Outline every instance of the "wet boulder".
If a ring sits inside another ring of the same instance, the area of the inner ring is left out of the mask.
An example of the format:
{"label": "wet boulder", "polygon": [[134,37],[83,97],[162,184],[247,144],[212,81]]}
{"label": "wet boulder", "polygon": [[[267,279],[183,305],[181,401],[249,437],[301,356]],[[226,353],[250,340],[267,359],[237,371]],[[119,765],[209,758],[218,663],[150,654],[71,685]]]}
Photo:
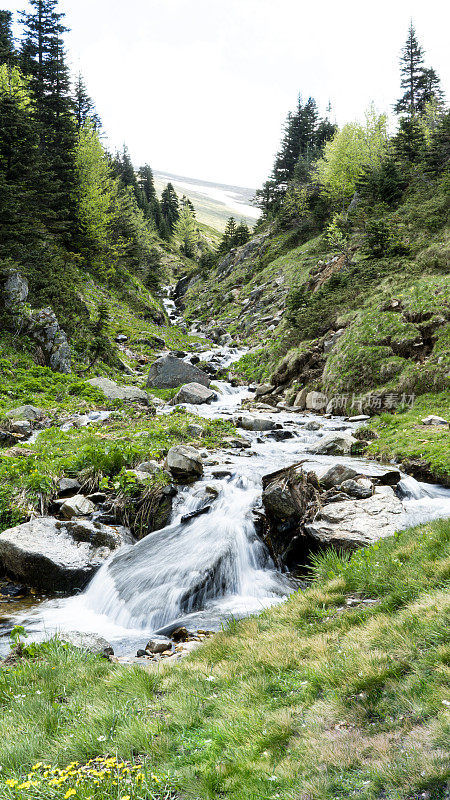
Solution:
{"label": "wet boulder", "polygon": [[345,481],[358,477],[359,473],[352,468],[342,464],[334,464],[320,479],[320,486],[325,489],[329,489],[340,484]]}
{"label": "wet boulder", "polygon": [[86,520],[61,521],[51,517],[40,517],[18,526],[5,530],[0,535],[0,564],[6,573],[15,577],[29,585],[48,591],[70,591],[84,587],[93,575],[111,554],[122,545],[132,543],[133,539],[129,530],[122,527],[113,527]]}
{"label": "wet boulder", "polygon": [[30,405],[23,405],[10,410],[5,413],[5,417],[11,421],[24,420],[34,423],[43,419],[46,413],[40,408]]}
{"label": "wet boulder", "polygon": [[365,499],[371,497],[374,492],[374,487],[371,481],[366,478],[358,478],[357,480],[351,479],[345,481],[337,487],[339,491],[343,492],[349,496],[358,499]]}
{"label": "wet boulder", "polygon": [[274,423],[270,420],[265,417],[259,417],[251,415],[247,415],[240,418],[237,423],[239,426],[245,430],[252,431],[266,431],[274,429]]}
{"label": "wet boulder", "polygon": [[358,445],[358,440],[349,433],[334,433],[322,438],[318,444],[314,445],[309,448],[309,452],[318,455],[347,455],[351,453],[353,446]]}
{"label": "wet boulder", "polygon": [[211,402],[217,398],[217,393],[202,384],[195,382],[184,384],[174,397],[170,403],[173,405],[184,403],[197,405]]}
{"label": "wet boulder", "polygon": [[154,362],[150,368],[147,383],[147,387],[156,388],[175,388],[187,383],[195,382],[207,387],[210,385],[210,379],[206,373],[194,365],[169,354],[161,357]]}
{"label": "wet boulder", "polygon": [[200,454],[194,447],[183,445],[177,445],[169,449],[166,459],[165,465],[175,480],[181,483],[190,483],[194,481],[203,474],[203,462]]}
{"label": "wet boulder", "polygon": [[62,516],[66,519],[70,519],[74,517],[88,516],[95,511],[95,505],[87,498],[80,494],[69,497],[63,504],[60,510]]}

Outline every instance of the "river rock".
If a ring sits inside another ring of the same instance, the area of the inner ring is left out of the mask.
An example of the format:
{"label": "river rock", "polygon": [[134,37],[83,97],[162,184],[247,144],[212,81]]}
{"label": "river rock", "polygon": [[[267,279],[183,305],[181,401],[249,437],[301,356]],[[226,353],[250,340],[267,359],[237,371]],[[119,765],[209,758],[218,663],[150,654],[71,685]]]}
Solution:
{"label": "river rock", "polygon": [[5,572],[34,587],[49,591],[72,591],[78,588],[83,588],[93,575],[111,554],[115,550],[124,544],[131,544],[133,539],[129,530],[122,527],[112,527],[85,520],[60,521],[52,517],[41,517],[7,530],[0,534],[0,563]]}
{"label": "river rock", "polygon": [[358,440],[349,433],[335,433],[324,437],[318,444],[312,446],[307,450],[311,453],[319,455],[347,455],[351,453],[352,446],[358,443]]}
{"label": "river rock", "polygon": [[200,404],[209,403],[217,398],[217,394],[216,392],[197,382],[194,382],[183,385],[171,401],[172,406],[182,403],[193,404]]}
{"label": "river rock", "polygon": [[138,402],[149,405],[149,398],[147,392],[137,387],[131,386],[121,386],[109,379],[104,377],[97,377],[87,380],[87,383],[102,392],[108,400],[119,400],[133,402]]}
{"label": "river rock", "polygon": [[72,478],[62,477],[58,482],[58,498],[67,497],[76,494],[82,488],[78,480]]}
{"label": "river rock", "polygon": [[208,375],[197,367],[178,358],[169,354],[161,357],[154,362],[150,368],[147,383],[147,387],[158,388],[175,388],[184,384],[192,382],[198,383],[209,388],[210,382]]}
{"label": "river rock", "polygon": [[238,425],[245,430],[252,431],[266,431],[274,429],[274,423],[270,420],[264,417],[259,417],[248,415],[249,416],[244,416],[239,419]]}
{"label": "river rock", "polygon": [[142,462],[136,466],[136,470],[140,472],[151,474],[155,473],[161,469],[160,465],[154,459],[149,461]]}
{"label": "river rock", "polygon": [[447,425],[449,424],[448,420],[445,419],[441,417],[433,415],[429,415],[428,417],[422,419],[421,421],[423,425]]}
{"label": "river rock", "polygon": [[304,547],[303,526],[306,521],[311,521],[319,508],[319,486],[316,475],[312,473],[305,473],[299,465],[276,472],[263,477],[263,490],[262,499],[268,528],[266,542],[274,559],[280,566],[293,564],[297,562]]}
{"label": "river rock", "polygon": [[21,420],[26,420],[33,423],[44,418],[45,412],[40,408],[30,405],[23,405],[10,410],[5,413],[5,417],[12,421]]}
{"label": "river rock", "polygon": [[359,476],[360,474],[352,468],[342,464],[335,464],[328,470],[325,473],[320,479],[320,486],[326,490],[339,485],[345,481],[353,479]]}
{"label": "river rock", "polygon": [[256,386],[255,393],[255,397],[261,397],[266,395],[270,393],[274,390],[274,386],[270,384],[261,384]]}
{"label": "river rock", "polygon": [[306,400],[308,393],[308,389],[304,386],[297,394],[294,401],[293,406],[298,409],[302,411],[306,409]]}
{"label": "river rock", "polygon": [[71,519],[72,517],[87,516],[91,514],[95,511],[95,505],[83,495],[78,494],[68,498],[61,507],[61,515],[66,519]]}
{"label": "river rock", "polygon": [[113,646],[102,637],[92,633],[87,633],[79,631],[66,631],[60,634],[60,639],[64,642],[66,642],[77,648],[94,655],[99,655],[105,658],[115,655],[114,654]]}
{"label": "river rock", "polygon": [[365,500],[350,500],[327,504],[317,513],[312,522],[305,524],[305,532],[318,543],[322,545],[332,545],[337,548],[352,549],[362,546],[371,544],[383,538],[391,536],[402,527],[402,517],[403,509],[402,504],[395,494],[392,488],[388,486],[377,486],[375,490],[373,496]]}
{"label": "river rock", "polygon": [[184,482],[189,483],[195,480],[203,474],[203,464],[202,459],[198,451],[194,447],[183,445],[177,445],[169,449],[166,459],[165,465],[170,472],[174,479],[182,483]]}
{"label": "river rock", "polygon": [[319,392],[313,391],[306,394],[306,408],[309,410],[321,411],[325,411],[328,403],[328,398],[323,394]]}
{"label": "river rock", "polygon": [[170,642],[158,641],[150,640],[147,644],[145,650],[147,654],[160,654],[172,650],[172,645]]}
{"label": "river rock", "polygon": [[371,497],[374,491],[374,487],[371,481],[366,478],[358,478],[357,480],[349,479],[345,481],[337,487],[338,491],[342,491],[346,494],[357,499],[365,499]]}

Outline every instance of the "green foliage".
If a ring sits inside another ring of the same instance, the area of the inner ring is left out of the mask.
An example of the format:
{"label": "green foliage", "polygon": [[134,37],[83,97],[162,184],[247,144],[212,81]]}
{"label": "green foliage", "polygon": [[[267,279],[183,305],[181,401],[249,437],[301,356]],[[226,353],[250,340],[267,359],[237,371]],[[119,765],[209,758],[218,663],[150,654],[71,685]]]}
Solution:
{"label": "green foliage", "polygon": [[[115,665],[52,639],[31,658],[24,658],[0,674],[0,696],[4,711],[0,724],[0,759],[3,766],[1,790],[8,800],[51,800],[71,786],[70,767],[81,799],[111,796],[108,771],[97,787],[90,778],[98,759],[113,759],[108,763],[116,777],[116,761],[129,760],[129,783],[114,789],[120,799],[125,791],[140,800],[159,790],[161,799],[170,797],[169,787],[200,798],[220,795],[228,800],[300,796],[306,785],[312,797],[346,800],[351,792],[365,800],[379,800],[381,787],[386,800],[403,800],[427,791],[434,800],[444,800],[448,775],[445,741],[449,651],[448,642],[450,527],[448,520],[420,526],[343,557],[330,550],[314,560],[315,579],[307,590],[295,592],[286,602],[242,621],[233,620],[182,663],[160,672]],[[135,788],[134,777],[142,759],[146,784]],[[66,778],[56,790],[47,785],[54,778]],[[160,778],[160,785],[150,779],[145,766]],[[29,771],[38,786],[26,785]]]}
{"label": "green foliage", "polygon": [[174,228],[174,236],[180,243],[180,250],[187,258],[193,258],[196,256],[199,243],[199,231],[196,223],[195,216],[191,208],[185,203],[180,212]]}
{"label": "green foliage", "polygon": [[350,201],[356,189],[358,180],[364,168],[379,165],[386,152],[388,139],[386,115],[378,115],[372,105],[366,113],[365,123],[347,123],[341,130],[336,132],[331,140],[325,144],[322,158],[318,162],[316,171],[318,179],[329,193],[334,203],[338,206],[343,206]]}
{"label": "green foliage", "polygon": [[385,219],[377,219],[367,220],[365,228],[366,239],[365,244],[365,251],[369,257],[380,258],[389,254],[394,255],[404,255],[408,253],[408,247],[403,244],[394,226]]}

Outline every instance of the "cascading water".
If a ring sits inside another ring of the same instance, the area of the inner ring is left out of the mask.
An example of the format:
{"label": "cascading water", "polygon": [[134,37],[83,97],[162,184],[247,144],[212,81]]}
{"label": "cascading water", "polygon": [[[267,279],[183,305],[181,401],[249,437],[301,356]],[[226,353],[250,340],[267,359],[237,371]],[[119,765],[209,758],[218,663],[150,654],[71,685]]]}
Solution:
{"label": "cascading water", "polygon": [[[330,431],[354,428],[345,420],[301,415],[294,413],[265,411],[264,415],[290,429],[293,437],[284,441],[277,441],[268,434],[245,432],[252,449],[221,454],[222,478],[214,477],[214,465],[205,465],[205,477],[193,486],[181,490],[176,501],[171,525],[118,552],[102,567],[84,593],[75,597],[45,602],[21,621],[36,639],[59,630],[79,630],[101,634],[111,641],[117,653],[127,652],[142,644],[146,636],[171,623],[182,622],[191,628],[200,627],[217,628],[226,616],[253,613],[281,600],[292,591],[293,585],[288,576],[276,570],[264,545],[257,537],[253,522],[252,509],[259,503],[262,476],[303,459],[305,468],[321,473],[334,463],[347,463],[364,473],[368,466],[372,474],[378,469],[373,463],[353,458],[308,455],[308,446]],[[450,490],[417,482],[405,475],[399,485],[405,513],[399,527],[405,527],[439,517],[450,516]],[[190,412],[208,418],[227,418],[238,410],[242,401],[249,393],[245,387],[233,388],[228,383],[216,381],[221,395],[211,405],[185,406]],[[229,364],[237,354],[229,348],[216,348],[217,360]],[[181,518],[206,506],[211,506],[206,513],[183,523]],[[314,431],[304,429],[305,422],[317,419],[321,429]],[[169,406],[160,413],[171,411]]]}

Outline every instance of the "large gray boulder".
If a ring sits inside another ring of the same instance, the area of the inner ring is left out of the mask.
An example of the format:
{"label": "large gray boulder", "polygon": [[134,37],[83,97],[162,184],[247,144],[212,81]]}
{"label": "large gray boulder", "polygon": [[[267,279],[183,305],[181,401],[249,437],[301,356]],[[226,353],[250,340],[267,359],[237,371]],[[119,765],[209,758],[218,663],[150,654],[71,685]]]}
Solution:
{"label": "large gray boulder", "polygon": [[88,384],[102,392],[108,400],[119,400],[131,402],[138,402],[149,405],[149,397],[146,391],[137,387],[131,386],[121,386],[106,377],[98,377],[87,380]]}
{"label": "large gray boulder", "polygon": [[203,474],[203,463],[199,452],[193,447],[182,445],[178,445],[173,447],[169,450],[166,458],[165,465],[175,480],[181,483],[191,483]]}
{"label": "large gray boulder", "polygon": [[108,658],[114,654],[114,651],[110,643],[108,642],[102,637],[92,633],[87,633],[79,631],[67,631],[61,633],[59,638],[64,642],[71,644],[74,647],[80,649],[93,655],[99,655],[103,657]]}
{"label": "large gray boulder", "polygon": [[183,384],[195,382],[207,387],[210,385],[210,378],[201,369],[174,356],[170,355],[165,355],[156,360],[150,368],[147,382],[147,386],[153,388],[175,388]]}
{"label": "large gray boulder", "polygon": [[318,444],[312,446],[307,450],[311,453],[319,455],[346,455],[351,454],[352,446],[358,444],[358,441],[352,434],[343,432],[344,433],[334,433],[322,438]]}
{"label": "large gray boulder", "polygon": [[343,482],[360,476],[361,474],[349,466],[341,464],[335,464],[325,472],[323,476],[320,479],[320,484],[321,488],[328,489],[341,484]]}
{"label": "large gray boulder", "polygon": [[51,517],[41,517],[7,530],[0,534],[0,564],[4,571],[27,584],[48,591],[70,591],[84,587],[91,577],[114,551],[124,544],[130,544],[134,541],[129,529],[122,527],[111,527],[87,520],[61,521]]}
{"label": "large gray boulder", "polygon": [[311,523],[305,525],[305,532],[321,545],[332,545],[338,548],[351,549],[372,544],[381,539],[391,536],[402,527],[403,515],[403,506],[390,486],[377,486],[372,496],[364,500],[351,500],[326,504],[317,514]]}
{"label": "large gray boulder", "polygon": [[245,430],[252,431],[264,431],[273,430],[275,423],[268,419],[264,417],[259,417],[251,415],[246,415],[239,419],[238,425]]}
{"label": "large gray boulder", "polygon": [[33,423],[44,418],[45,413],[42,409],[29,405],[24,405],[12,409],[6,412],[5,415],[9,420],[26,420]]}
{"label": "large gray boulder", "polygon": [[217,394],[216,392],[197,382],[192,382],[182,386],[171,402],[172,405],[176,405],[181,403],[194,404],[200,404],[209,403],[217,398]]}

